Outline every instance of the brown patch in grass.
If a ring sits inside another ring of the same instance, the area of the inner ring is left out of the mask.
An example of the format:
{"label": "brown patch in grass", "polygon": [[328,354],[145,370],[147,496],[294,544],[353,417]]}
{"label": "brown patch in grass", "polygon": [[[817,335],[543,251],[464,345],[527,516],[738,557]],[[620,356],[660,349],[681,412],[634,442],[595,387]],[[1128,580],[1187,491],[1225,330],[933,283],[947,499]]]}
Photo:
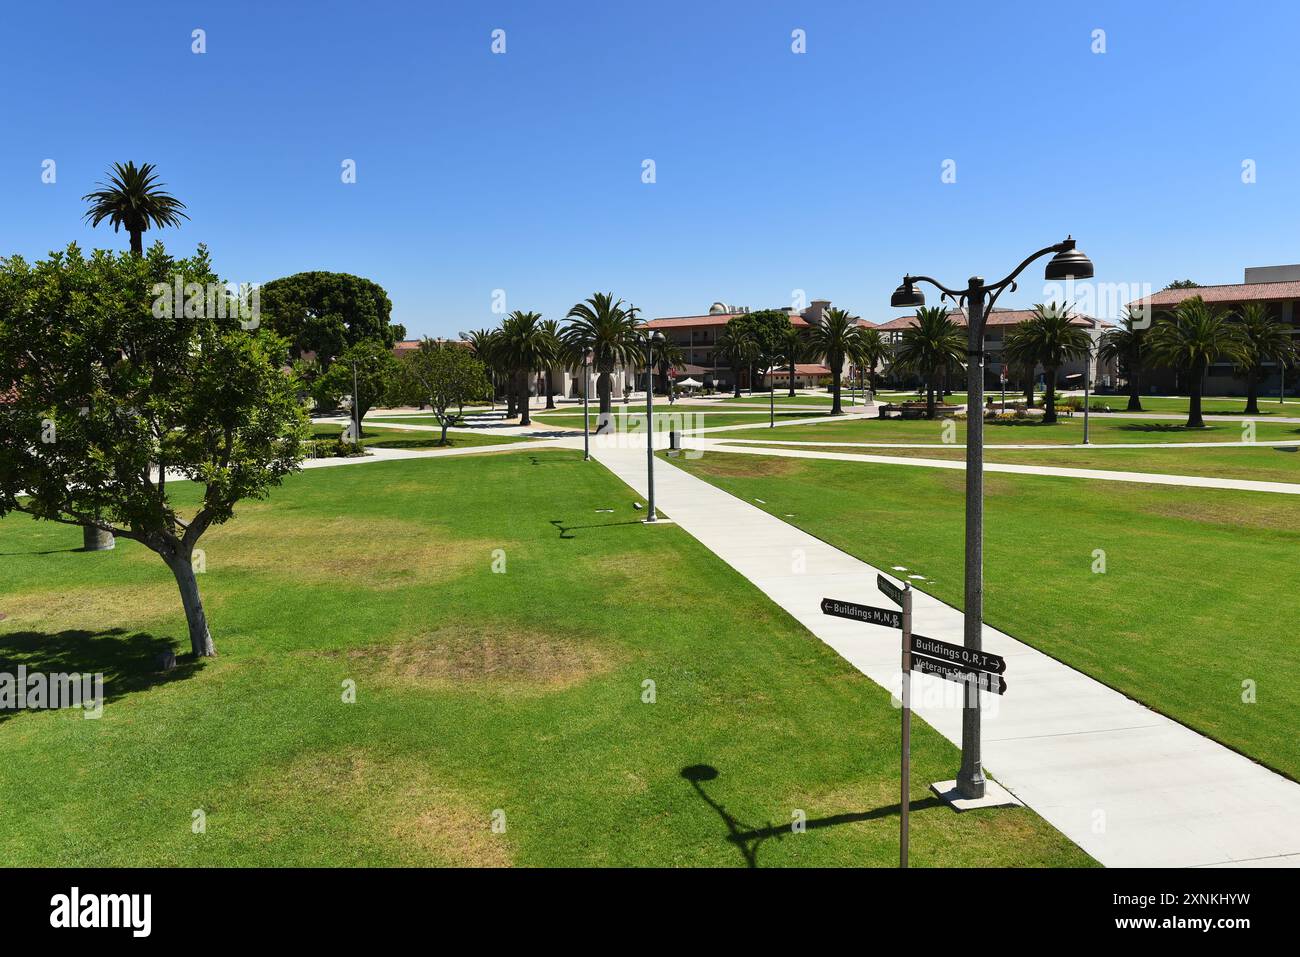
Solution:
{"label": "brown patch in grass", "polygon": [[383,684],[427,690],[467,690],[517,694],[541,694],[564,690],[612,669],[615,662],[606,651],[574,640],[513,626],[461,623],[397,644],[321,653],[327,657],[343,657]]}
{"label": "brown patch in grass", "polygon": [[507,835],[491,832],[492,808],[459,792],[450,780],[441,780],[434,770],[414,760],[381,755],[367,749],[352,748],[345,751],[307,754],[275,769],[255,785],[253,799],[263,801],[284,815],[310,815],[315,821],[331,817],[345,819],[347,833],[339,838],[376,844],[394,864],[415,866],[500,867],[512,865],[513,851]]}
{"label": "brown patch in grass", "polygon": [[81,628],[96,630],[106,627],[119,627],[183,615],[178,589],[170,575],[159,560],[159,581],[153,585],[79,586],[69,591],[32,591],[9,596],[3,599],[6,627],[28,627],[42,623],[53,623],[60,629]]}
{"label": "brown patch in grass", "polygon": [[274,572],[308,587],[340,583],[383,590],[456,578],[473,566],[488,563],[493,548],[506,547],[509,542],[464,540],[438,525],[380,517],[342,515],[326,518],[308,518],[297,512],[273,512],[251,509],[242,511],[234,520],[209,532],[203,541],[210,573],[229,568],[258,572]]}
{"label": "brown patch in grass", "polygon": [[1253,528],[1261,530],[1295,532],[1300,518],[1300,502],[1292,496],[1270,493],[1247,493],[1226,491],[1214,494],[1209,489],[1197,489],[1194,494],[1132,502],[1144,514],[1187,522],[1219,526]]}
{"label": "brown patch in grass", "polygon": [[751,478],[786,476],[800,471],[805,467],[800,460],[789,458],[760,456],[738,453],[729,454],[710,450],[705,452],[700,459],[688,460],[688,468],[707,474],[725,477],[733,476]]}

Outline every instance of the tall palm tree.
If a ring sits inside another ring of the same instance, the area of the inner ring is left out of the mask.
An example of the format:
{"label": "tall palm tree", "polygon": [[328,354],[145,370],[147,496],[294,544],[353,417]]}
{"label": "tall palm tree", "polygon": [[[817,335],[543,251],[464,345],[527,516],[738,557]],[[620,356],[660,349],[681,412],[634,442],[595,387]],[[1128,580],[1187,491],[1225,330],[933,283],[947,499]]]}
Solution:
{"label": "tall palm tree", "polygon": [[1272,318],[1263,303],[1249,303],[1242,307],[1238,329],[1245,355],[1237,362],[1237,372],[1245,378],[1247,385],[1247,402],[1244,415],[1259,415],[1258,396],[1259,387],[1266,375],[1264,363],[1277,363],[1283,367],[1294,359],[1295,353],[1291,327]]}
{"label": "tall palm tree", "polygon": [[1091,344],[1087,331],[1074,322],[1075,318],[1067,305],[1035,304],[1031,317],[1011,327],[1005,335],[1003,353],[1012,361],[1028,366],[1032,363],[1042,365],[1045,371],[1046,386],[1044,424],[1054,424],[1057,420],[1055,406],[1055,387],[1059,368],[1067,362],[1088,354]]}
{"label": "tall palm tree", "polygon": [[606,429],[611,416],[611,379],[614,369],[619,366],[635,366],[641,357],[643,348],[637,317],[638,309],[609,293],[595,293],[592,297],[572,307],[566,317],[569,321],[562,335],[563,340],[576,356],[582,356],[590,349],[593,354],[593,365],[597,375],[600,420],[598,431]]}
{"label": "tall palm tree", "polygon": [[832,415],[843,414],[841,399],[841,379],[844,362],[858,351],[863,330],[858,324],[858,318],[842,308],[832,308],[825,311],[819,320],[812,326],[808,342],[809,353],[822,358],[830,368],[832,380]]}
{"label": "tall palm tree", "polygon": [[750,365],[757,358],[759,351],[758,343],[740,326],[728,323],[714,344],[714,354],[724,360],[730,365],[733,374],[734,398],[741,397],[739,370]]}
{"label": "tall palm tree", "polygon": [[[784,362],[788,376],[788,394],[791,398],[795,397],[795,376],[797,363],[803,359],[807,351],[807,344],[801,329],[792,324],[781,334],[779,358]],[[775,381],[772,388],[775,389]]]}
{"label": "tall palm tree", "polygon": [[552,319],[542,321],[540,325],[543,333],[545,349],[542,358],[545,371],[546,409],[551,410],[556,408],[554,400],[554,384],[553,375],[555,366],[565,361],[565,350],[560,340],[560,327],[558,321]]}
{"label": "tall palm tree", "polygon": [[156,177],[154,164],[145,163],[138,167],[132,162],[114,164],[108,175],[108,182],[96,184],[102,188],[81,197],[91,205],[84,218],[94,228],[107,219],[113,226],[115,232],[124,228],[129,233],[132,253],[138,256],[143,255],[142,234],[151,227],[179,226],[182,218],[189,219],[184,212],[185,204],[164,191]]}
{"label": "tall palm tree", "polygon": [[1141,374],[1148,357],[1147,334],[1149,330],[1136,324],[1138,317],[1130,310],[1124,318],[1120,327],[1108,331],[1102,335],[1099,345],[1099,357],[1104,361],[1114,361],[1127,379],[1129,394],[1126,412],[1143,411],[1140,398],[1141,388]]}
{"label": "tall palm tree", "polygon": [[542,367],[550,353],[550,347],[540,313],[515,310],[503,321],[501,329],[501,344],[517,397],[516,402],[519,410],[521,426],[531,425],[530,407],[531,379],[534,371]]}
{"label": "tall palm tree", "polygon": [[962,368],[966,348],[965,335],[946,309],[940,306],[919,308],[916,313],[915,322],[902,331],[895,361],[897,365],[922,377],[926,384],[926,419],[934,419],[936,410],[935,395],[940,378],[950,366]]}
{"label": "tall palm tree", "polygon": [[[474,355],[487,367],[492,382],[491,407],[495,409],[495,400],[502,367],[499,330],[477,329],[466,333],[462,332],[459,338],[468,343]],[[511,401],[508,408],[508,418],[512,415],[513,402]]]}
{"label": "tall palm tree", "polygon": [[685,354],[680,345],[667,338],[654,349],[656,379],[662,380],[667,391],[671,401],[673,397],[672,384],[668,380],[668,374],[671,369],[680,368],[686,364]]}
{"label": "tall palm tree", "polygon": [[858,361],[860,367],[864,370],[868,385],[874,396],[876,371],[891,354],[890,348],[879,329],[864,328],[860,338]]}
{"label": "tall palm tree", "polygon": [[1182,301],[1173,312],[1155,323],[1149,333],[1150,356],[1157,363],[1180,370],[1187,375],[1189,387],[1189,409],[1188,428],[1203,428],[1202,399],[1203,376],[1209,365],[1221,356],[1237,364],[1245,361],[1247,355],[1241,335],[1226,312],[1212,309],[1199,295]]}

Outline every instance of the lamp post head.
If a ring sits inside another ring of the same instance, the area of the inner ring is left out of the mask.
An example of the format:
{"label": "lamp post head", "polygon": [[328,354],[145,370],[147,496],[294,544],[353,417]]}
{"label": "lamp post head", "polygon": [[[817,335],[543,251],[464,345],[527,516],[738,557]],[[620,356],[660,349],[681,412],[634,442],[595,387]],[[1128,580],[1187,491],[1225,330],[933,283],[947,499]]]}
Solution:
{"label": "lamp post head", "polygon": [[923,292],[914,286],[910,276],[905,276],[902,285],[896,288],[891,297],[891,306],[897,308],[918,308],[925,305],[925,297]]}
{"label": "lamp post head", "polygon": [[1087,255],[1075,247],[1075,241],[1070,237],[1063,244],[1064,248],[1049,261],[1045,268],[1045,279],[1049,281],[1091,279],[1094,275],[1093,264]]}
{"label": "lamp post head", "polygon": [[662,343],[666,340],[664,334],[658,330],[654,330],[649,337],[651,342],[657,345]]}

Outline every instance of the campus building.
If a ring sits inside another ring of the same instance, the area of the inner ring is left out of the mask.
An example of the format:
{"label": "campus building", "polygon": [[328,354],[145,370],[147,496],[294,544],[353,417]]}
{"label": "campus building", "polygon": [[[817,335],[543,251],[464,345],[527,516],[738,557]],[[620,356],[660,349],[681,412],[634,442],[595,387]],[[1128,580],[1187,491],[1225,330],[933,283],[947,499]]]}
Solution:
{"label": "campus building", "polygon": [[[1235,314],[1248,303],[1262,303],[1272,318],[1293,327],[1300,315],[1300,264],[1245,268],[1242,283],[1163,290],[1129,304],[1129,310],[1149,309],[1154,322],[1171,312],[1185,299],[1200,296],[1211,308]],[[1202,388],[1205,395],[1240,395],[1246,392],[1247,382],[1235,372],[1230,362],[1218,361],[1206,370]],[[1187,393],[1186,374],[1167,368],[1147,368],[1142,373],[1142,392],[1158,394]],[[1284,386],[1293,392],[1295,386],[1283,379],[1300,378],[1293,370],[1290,376],[1274,362],[1264,363],[1267,376],[1259,386],[1261,395],[1276,394]]]}
{"label": "campus building", "polygon": [[[1031,317],[1033,310],[1003,309],[996,308],[986,316],[985,333],[985,351],[989,355],[985,365],[984,386],[987,393],[1001,388],[1001,377],[1005,368],[1008,381],[1007,390],[1024,390],[1024,371],[1004,362],[1002,352],[1007,330]],[[1089,369],[1091,388],[1103,390],[1115,388],[1117,377],[1114,365],[1102,362],[1097,358],[1097,343],[1105,329],[1097,319],[1086,315],[1075,315],[1072,322],[1086,330],[1092,342],[1091,356],[1069,362],[1058,370],[1056,387],[1062,389],[1083,389],[1085,366]],[[898,317],[876,326],[895,349],[900,342],[903,330],[916,324],[915,314]],[[914,375],[892,374],[886,365],[885,376],[895,385],[910,386],[919,382]],[[951,376],[947,388],[961,390],[966,388],[966,376],[963,371]],[[965,327],[967,321],[964,309],[950,310],[950,317],[960,326]],[[1044,370],[1040,367],[1035,373],[1036,381],[1040,381]]]}

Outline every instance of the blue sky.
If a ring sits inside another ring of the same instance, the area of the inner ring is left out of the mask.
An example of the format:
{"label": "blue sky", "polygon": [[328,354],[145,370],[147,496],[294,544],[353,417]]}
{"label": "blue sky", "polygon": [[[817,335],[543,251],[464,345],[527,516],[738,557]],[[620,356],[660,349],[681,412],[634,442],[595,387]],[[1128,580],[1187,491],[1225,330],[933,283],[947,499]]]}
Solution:
{"label": "blue sky", "polygon": [[[68,243],[126,248],[126,236],[82,225],[82,200],[113,160],[153,161],[193,219],[161,237],[178,254],[207,242],[224,278],[260,282],[310,268],[354,272],[382,283],[410,334],[448,334],[493,323],[493,290],[505,289],[506,305],[557,317],[595,290],[613,290],[652,316],[702,313],[715,298],[756,308],[790,303],[794,289],[879,321],[893,317],[887,298],[904,271],[924,272],[958,285],[973,273],[999,277],[1032,250],[1073,233],[1109,283],[1239,282],[1243,266],[1300,262],[1294,223],[1300,197],[1300,125],[1295,121],[1296,5],[1183,3],[986,4],[821,2],[273,3],[102,2],[8,5],[0,38],[0,79],[7,94],[0,137],[0,255],[41,256]],[[1042,297],[1037,269],[1002,305],[1027,305]],[[193,29],[206,30],[207,53],[191,53]],[[57,161],[57,182],[41,183],[42,160]],[[343,160],[356,160],[357,183],[340,182]],[[806,30],[806,54],[792,53],[792,30]],[[506,53],[491,52],[492,30],[506,30]],[[642,160],[654,159],[656,183],[642,183]],[[956,161],[956,183],[941,182],[943,161]],[[1256,162],[1256,183],[1241,182],[1245,159]],[[1096,29],[1105,30],[1106,53],[1092,53]]]}

